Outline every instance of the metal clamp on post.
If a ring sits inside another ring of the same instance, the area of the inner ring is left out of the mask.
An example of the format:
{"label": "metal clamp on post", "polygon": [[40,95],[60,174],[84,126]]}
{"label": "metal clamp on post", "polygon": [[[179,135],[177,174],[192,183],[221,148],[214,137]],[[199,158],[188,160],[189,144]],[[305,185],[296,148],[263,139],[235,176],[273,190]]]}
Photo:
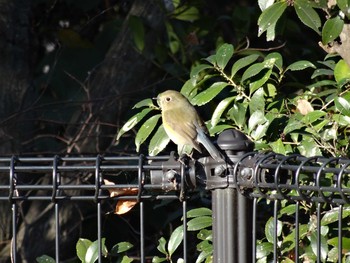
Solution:
{"label": "metal clamp on post", "polygon": [[183,183],[186,187],[192,189],[196,187],[196,175],[195,162],[192,160],[184,159],[180,162],[175,158],[175,154],[173,151],[167,161],[162,161],[152,162],[152,167],[158,167],[161,169],[150,169],[150,180],[152,185],[155,186],[159,185],[161,190],[170,191],[179,190],[181,183],[181,167],[185,166],[185,173],[183,177],[185,181]]}

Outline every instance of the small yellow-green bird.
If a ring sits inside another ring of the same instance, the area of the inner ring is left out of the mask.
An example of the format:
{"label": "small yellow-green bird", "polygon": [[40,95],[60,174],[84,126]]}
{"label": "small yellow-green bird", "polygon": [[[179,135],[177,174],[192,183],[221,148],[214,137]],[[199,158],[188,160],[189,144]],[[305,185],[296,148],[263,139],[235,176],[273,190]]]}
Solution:
{"label": "small yellow-green bird", "polygon": [[207,128],[199,116],[196,110],[186,97],[179,92],[174,90],[168,90],[159,94],[157,98],[157,102],[161,109],[162,113],[162,120],[165,131],[169,137],[178,147],[178,152],[180,156],[185,153],[189,155],[192,152],[193,148],[200,152],[201,152],[200,143],[205,147],[214,160],[220,161],[224,160],[224,158],[220,151],[216,148],[207,136]]}

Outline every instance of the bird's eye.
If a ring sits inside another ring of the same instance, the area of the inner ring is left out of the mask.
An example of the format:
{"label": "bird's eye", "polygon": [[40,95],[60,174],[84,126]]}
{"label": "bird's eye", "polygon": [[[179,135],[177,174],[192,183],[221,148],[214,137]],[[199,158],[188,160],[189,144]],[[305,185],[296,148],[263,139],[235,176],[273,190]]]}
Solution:
{"label": "bird's eye", "polygon": [[167,97],[164,99],[168,102],[171,101],[171,97]]}

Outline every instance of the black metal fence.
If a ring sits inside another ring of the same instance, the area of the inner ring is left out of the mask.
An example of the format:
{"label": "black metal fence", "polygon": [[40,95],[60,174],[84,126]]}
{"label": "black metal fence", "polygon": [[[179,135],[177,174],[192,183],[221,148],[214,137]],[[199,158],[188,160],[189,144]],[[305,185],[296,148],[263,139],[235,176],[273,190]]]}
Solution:
{"label": "black metal fence", "polygon": [[[11,213],[11,242],[7,261],[15,262],[25,262],[20,255],[23,243],[18,241],[18,229],[19,221],[26,221],[19,210],[27,202],[37,201],[50,203],[54,212],[54,240],[55,262],[61,262],[62,233],[60,215],[61,208],[68,202],[94,201],[97,219],[96,228],[98,244],[98,262],[102,262],[102,223],[104,215],[101,209],[103,202],[114,200],[136,200],[139,205],[139,262],[151,262],[145,248],[145,201],[162,199],[177,200],[182,204],[182,223],[185,230],[187,224],[188,198],[196,187],[202,186],[211,191],[213,216],[213,262],[227,263],[232,262],[325,262],[330,259],[324,256],[322,225],[322,218],[327,211],[334,211],[338,219],[332,221],[335,230],[336,244],[332,243],[334,250],[333,262],[343,262],[350,250],[348,243],[343,241],[349,236],[346,204],[350,203],[349,173],[350,160],[342,158],[305,157],[297,155],[284,156],[272,153],[245,152],[251,148],[248,142],[237,137],[236,147],[225,148],[222,143],[221,148],[226,151],[229,163],[217,163],[206,157],[197,161],[191,160],[179,162],[172,156],[150,157],[146,156],[130,157],[106,157],[102,156],[86,157],[26,157],[14,156],[0,159],[0,202],[10,204],[10,209],[1,213]],[[308,207],[315,216],[314,225],[306,231],[309,236],[313,236],[316,245],[312,247],[313,259],[308,257],[304,250],[305,243],[301,241],[305,236],[305,231],[300,228],[305,222],[305,212],[301,207]],[[272,229],[270,254],[266,253],[265,260],[260,256],[261,252],[261,237],[266,221],[271,216]],[[289,252],[282,251],[282,235],[280,230],[282,221],[293,222],[288,227],[294,234],[289,237],[290,247]],[[184,231],[183,252],[182,259],[186,262],[191,262],[188,254],[187,231]],[[289,220],[282,220],[279,211],[289,203]],[[50,180],[33,184],[33,179],[50,173]],[[108,191],[119,191],[125,193],[111,197]],[[128,175],[126,182],[119,180],[126,171]],[[110,185],[103,182],[107,177],[116,184]],[[132,192],[124,190],[132,188]]]}

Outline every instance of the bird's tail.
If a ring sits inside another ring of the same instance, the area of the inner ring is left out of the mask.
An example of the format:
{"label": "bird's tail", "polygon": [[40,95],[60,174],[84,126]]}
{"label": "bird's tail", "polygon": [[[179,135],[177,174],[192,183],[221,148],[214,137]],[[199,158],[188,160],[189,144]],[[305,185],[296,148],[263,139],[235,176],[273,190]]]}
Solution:
{"label": "bird's tail", "polygon": [[225,159],[224,155],[220,152],[207,136],[202,129],[198,128],[197,129],[197,138],[198,142],[202,144],[206,149],[214,160],[219,161],[224,161]]}

